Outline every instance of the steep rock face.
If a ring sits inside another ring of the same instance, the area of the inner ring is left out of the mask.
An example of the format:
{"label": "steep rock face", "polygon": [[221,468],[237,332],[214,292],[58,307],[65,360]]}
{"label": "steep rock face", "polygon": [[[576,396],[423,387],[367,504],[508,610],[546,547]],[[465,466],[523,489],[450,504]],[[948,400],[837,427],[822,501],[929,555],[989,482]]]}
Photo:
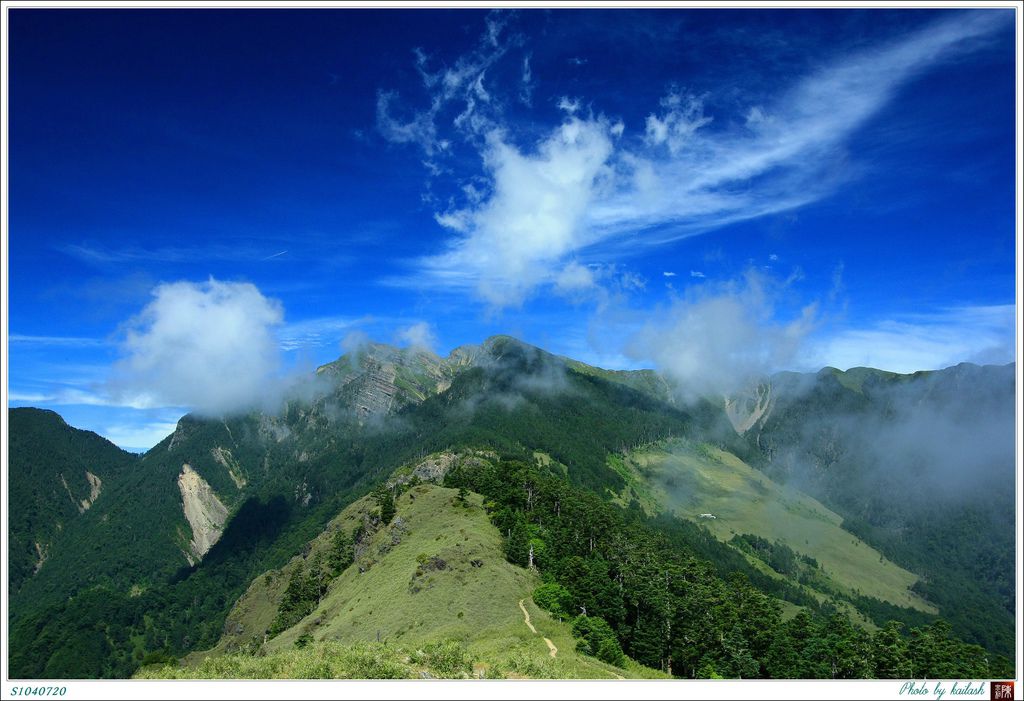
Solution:
{"label": "steep rock face", "polygon": [[186,555],[192,564],[201,559],[220,538],[228,513],[226,508],[206,481],[186,463],[183,466],[178,478],[178,485],[182,498],[182,506],[185,517],[190,525],[193,535],[189,545],[189,551]]}
{"label": "steep rock face", "polygon": [[773,396],[771,384],[766,382],[752,387],[734,396],[725,398],[725,412],[736,433],[742,436],[754,426],[767,420],[773,405]]}
{"label": "steep rock face", "polygon": [[420,402],[446,388],[450,383],[452,371],[449,363],[429,351],[418,349],[399,349],[381,344],[370,343],[359,349],[317,369],[317,376],[331,382],[336,386],[335,397],[355,411],[360,418],[394,411],[406,405]]}
{"label": "steep rock face", "polygon": [[90,487],[90,495],[88,499],[83,499],[80,505],[82,511],[88,510],[98,497],[102,490],[102,481],[99,477],[88,471],[85,474]]}

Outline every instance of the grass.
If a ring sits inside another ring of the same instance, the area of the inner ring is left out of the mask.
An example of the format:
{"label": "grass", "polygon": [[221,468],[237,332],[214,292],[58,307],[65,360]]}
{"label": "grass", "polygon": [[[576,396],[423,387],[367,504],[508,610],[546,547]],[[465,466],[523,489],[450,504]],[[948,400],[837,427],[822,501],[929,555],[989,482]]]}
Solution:
{"label": "grass", "polygon": [[[789,545],[793,550],[816,558],[832,582],[847,593],[856,593],[935,614],[936,608],[909,590],[917,579],[915,575],[886,559],[876,550],[841,528],[842,518],[814,499],[796,490],[777,484],[733,455],[706,444],[691,445],[683,441],[673,441],[655,449],[631,454],[625,462],[637,478],[647,484],[646,492],[627,485],[628,489],[646,494],[661,507],[706,526],[719,539],[727,543],[735,534],[750,533]],[[715,519],[700,519],[702,513],[712,513]]]}
{"label": "grass", "polygon": [[[304,561],[298,556],[281,571],[259,575],[229,614],[226,633],[214,649],[187,657],[183,666],[144,670],[139,676],[186,678],[354,678],[381,670],[397,678],[429,676],[504,678],[567,678],[664,677],[658,672],[632,663],[623,670],[577,653],[569,624],[556,620],[532,603],[530,594],[540,581],[536,573],[506,562],[500,535],[488,519],[478,494],[469,494],[466,507],[459,504],[456,490],[423,483],[397,498],[398,513],[391,525],[376,532],[359,559],[336,579],[316,609],[296,625],[264,643],[262,634],[270,625],[292,570]],[[335,528],[353,529],[374,507],[365,498],[348,507],[310,546],[306,560],[327,548]],[[518,601],[523,600],[538,634],[527,629]],[[543,637],[549,638],[558,649],[557,658],[551,658]]]}

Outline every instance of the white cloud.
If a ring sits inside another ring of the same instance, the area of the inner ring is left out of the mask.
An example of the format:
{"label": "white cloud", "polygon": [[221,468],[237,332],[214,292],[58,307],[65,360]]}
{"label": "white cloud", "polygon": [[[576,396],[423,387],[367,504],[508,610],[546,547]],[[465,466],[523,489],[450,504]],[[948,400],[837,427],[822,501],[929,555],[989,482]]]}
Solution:
{"label": "white cloud", "polygon": [[667,147],[668,153],[640,152],[623,158],[616,170],[620,177],[612,196],[604,198],[589,211],[586,224],[601,241],[647,229],[646,244],[656,244],[710,230],[726,224],[798,207],[829,194],[850,171],[831,167],[844,156],[843,145],[854,131],[879,112],[906,81],[936,62],[973,46],[971,40],[988,35],[1003,21],[997,13],[963,13],[934,24],[887,45],[868,48],[859,53],[842,57],[804,77],[766,106],[760,107],[766,117],[740,129],[709,130],[699,99],[673,91],[663,104],[665,113],[648,118],[647,141],[650,146]]}
{"label": "white cloud", "polygon": [[931,314],[904,315],[879,321],[863,328],[848,328],[816,341],[808,350],[808,364],[812,367],[833,366],[845,370],[852,367],[863,366],[903,373],[944,368],[964,361],[982,364],[1006,364],[1015,359],[1015,325],[1016,313],[1014,305],[990,306],[963,306]]}
{"label": "white cloud", "polygon": [[109,341],[102,339],[83,337],[69,337],[43,336],[16,334],[9,334],[8,341],[13,344],[18,344],[44,346],[91,347],[96,347],[108,345]]}
{"label": "white cloud", "polygon": [[283,310],[277,301],[266,299],[253,284],[220,282],[212,278],[205,283],[178,282],[159,285],[153,292],[154,299],[128,325],[122,346],[123,358],[115,366],[110,388],[112,396],[121,401],[153,406],[168,405],[185,406],[205,415],[221,415],[267,405],[279,397],[279,350],[273,330],[283,322]]}
{"label": "white cloud", "polygon": [[360,318],[331,316],[314,318],[285,324],[278,328],[277,336],[281,350],[290,351],[305,348],[316,348],[331,345],[338,342],[344,334],[356,325],[367,321],[366,317]]}
{"label": "white cloud", "polygon": [[173,433],[176,428],[176,422],[153,422],[140,424],[120,424],[107,427],[100,432],[109,440],[123,449],[128,450],[148,450]]}
{"label": "white cloud", "polygon": [[530,106],[532,102],[532,94],[535,87],[535,84],[532,78],[532,70],[530,65],[531,55],[526,55],[523,59],[522,63],[521,84],[519,94],[520,101],[525,105]]}
{"label": "white cloud", "polygon": [[377,123],[378,129],[387,140],[396,143],[411,143],[419,145],[428,156],[433,156],[439,149],[436,128],[433,121],[434,113],[429,111],[415,114],[407,121],[402,121],[393,116],[393,103],[398,99],[398,94],[393,91],[380,91],[377,98]]}
{"label": "white cloud", "polygon": [[344,336],[341,340],[339,345],[343,354],[355,353],[368,344],[372,342],[370,336],[364,331],[360,329],[355,329]]}
{"label": "white cloud", "polygon": [[703,279],[707,277],[703,272],[694,270],[690,270],[690,277],[693,278]]}
{"label": "white cloud", "polygon": [[667,308],[649,316],[641,329],[633,335],[626,347],[626,354],[638,361],[652,362],[658,370],[675,380],[684,399],[733,393],[766,374],[788,367],[798,356],[804,339],[813,327],[816,311],[813,305],[805,306],[799,315],[790,319],[777,319],[774,300],[785,291],[786,284],[751,272],[743,280],[693,290]]}
{"label": "white cloud", "polygon": [[579,99],[572,99],[566,96],[562,96],[557,105],[558,109],[570,115],[573,115],[580,110],[580,103]]}
{"label": "white cloud", "polygon": [[411,348],[432,351],[437,347],[437,338],[432,326],[427,322],[421,321],[399,329],[396,333],[396,339],[399,345],[406,346]]}
{"label": "white cloud", "polygon": [[[943,18],[893,42],[839,57],[802,78],[771,100],[747,108],[745,121],[726,114],[722,120],[705,113],[704,99],[672,87],[634,139],[621,138],[626,125],[599,114],[584,116],[580,107],[586,100],[562,98],[563,123],[551,128],[529,123],[524,133],[546,134],[534,148],[522,147],[498,110],[484,110],[476,86],[501,55],[489,41],[501,30],[490,25],[478,48],[441,73],[422,72],[425,86],[431,89],[430,128],[435,128],[439,107],[455,100],[463,110],[455,124],[480,152],[486,178],[492,185],[486,196],[437,214],[436,220],[453,234],[443,252],[415,262],[415,273],[390,282],[403,285],[474,289],[494,307],[517,306],[539,286],[555,284],[568,261],[598,262],[618,253],[698,234],[735,222],[799,207],[828,195],[857,169],[844,163],[846,140],[885,107],[902,84],[939,61],[971,49],[1006,19],[998,12],[966,12]],[[409,123],[409,141],[415,133],[436,144],[437,136],[415,120]],[[402,130],[394,140],[406,139]]]}
{"label": "white cloud", "polygon": [[169,405],[161,403],[157,397],[145,392],[118,392],[115,396],[103,390],[96,391],[70,387],[43,392],[11,392],[8,396],[9,401],[30,402],[41,405],[60,406],[80,406],[113,407],[139,409],[165,408]]}
{"label": "white cloud", "polygon": [[596,283],[594,271],[574,261],[570,261],[555,278],[555,288],[564,295],[574,295],[580,292],[593,288]]}
{"label": "white cloud", "polygon": [[714,118],[704,115],[703,98],[680,92],[677,88],[673,88],[666,97],[662,99],[661,104],[665,111],[660,117],[652,113],[646,119],[646,143],[655,146],[665,145],[673,158],[678,155],[699,129],[711,123]]}
{"label": "white cloud", "polygon": [[570,117],[531,153],[524,153],[505,140],[505,133],[496,130],[488,134],[484,157],[486,166],[493,178],[493,192],[489,199],[463,210],[449,213],[440,221],[451,224],[457,235],[446,252],[420,261],[428,277],[454,286],[475,287],[482,297],[497,307],[520,304],[538,284],[553,282],[558,275],[553,267],[571,251],[586,244],[585,233],[579,225],[608,172],[605,163],[612,150],[608,124],[602,120],[582,120]]}
{"label": "white cloud", "polygon": [[34,402],[38,403],[45,402],[49,402],[51,398],[50,395],[40,393],[24,392],[20,392],[16,390],[11,390],[7,395],[7,400],[13,402]]}
{"label": "white cloud", "polygon": [[672,271],[666,271],[662,273],[664,277],[675,277],[676,273]]}
{"label": "white cloud", "polygon": [[[519,44],[519,38],[504,36],[507,20],[501,13],[491,13],[485,23],[486,29],[474,48],[450,65],[430,70],[430,56],[420,49],[414,50],[417,70],[429,98],[429,107],[402,118],[395,116],[399,94],[391,90],[380,90],[377,96],[377,127],[380,134],[389,141],[396,143],[410,143],[419,146],[429,159],[425,163],[430,170],[438,168],[432,159],[449,150],[450,143],[439,134],[438,123],[452,109],[458,111],[451,124],[469,135],[480,135],[493,128],[501,112],[500,104],[492,99],[484,81],[488,69],[496,63],[513,47]],[[532,92],[533,80],[528,57],[523,62],[519,97],[528,103]]]}

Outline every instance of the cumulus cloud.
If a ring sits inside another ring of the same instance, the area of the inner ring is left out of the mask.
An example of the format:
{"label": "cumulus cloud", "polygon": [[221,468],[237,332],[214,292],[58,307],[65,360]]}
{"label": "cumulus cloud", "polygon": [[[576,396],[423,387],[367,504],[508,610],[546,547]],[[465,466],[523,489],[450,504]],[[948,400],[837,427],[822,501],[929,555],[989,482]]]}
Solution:
{"label": "cumulus cloud", "polygon": [[[746,107],[736,116],[707,114],[704,97],[673,86],[628,139],[624,122],[585,110],[586,99],[564,97],[558,102],[561,124],[506,123],[495,98],[501,87],[486,84],[487,71],[502,58],[504,44],[493,42],[505,26],[492,16],[478,47],[446,69],[430,72],[420,66],[432,106],[396,126],[389,122],[392,94],[382,93],[379,125],[397,141],[416,141],[436,152],[440,140],[437,117],[444,106],[456,102],[462,110],[453,125],[480,153],[487,194],[438,213],[435,219],[451,233],[442,252],[414,262],[415,274],[390,280],[399,285],[475,289],[492,307],[516,306],[540,286],[556,287],[568,261],[599,262],[614,255],[699,234],[733,223],[796,208],[824,197],[858,171],[849,165],[845,145],[852,134],[880,112],[906,82],[936,63],[973,48],[1006,20],[999,12],[966,12],[948,16],[891,42],[834,58],[768,99]],[[523,147],[519,126],[531,144]]]}
{"label": "cumulus cloud", "polygon": [[776,311],[776,300],[784,294],[787,283],[750,272],[743,279],[690,291],[667,308],[652,314],[627,343],[626,352],[634,360],[653,363],[657,369],[675,381],[684,400],[735,393],[771,372],[786,368],[797,357],[804,339],[814,326],[816,314],[815,305],[806,305],[795,318],[779,319]]}
{"label": "cumulus cloud", "polygon": [[488,134],[484,162],[493,179],[493,195],[481,203],[448,213],[438,221],[449,226],[456,235],[445,252],[420,261],[429,278],[442,280],[451,285],[475,288],[484,299],[497,307],[520,304],[531,290],[543,283],[551,283],[568,271],[576,282],[581,278],[578,270],[557,265],[570,252],[585,244],[586,231],[579,225],[609,172],[605,164],[612,150],[607,120],[582,120],[571,116],[532,152],[525,153],[507,141],[504,133],[498,129]]}
{"label": "cumulus cloud", "polygon": [[421,321],[399,329],[396,333],[396,340],[401,345],[420,350],[433,351],[437,345],[437,338],[432,326],[427,322]]}
{"label": "cumulus cloud", "polygon": [[283,322],[283,311],[279,302],[265,298],[253,284],[224,282],[210,278],[206,283],[178,282],[161,284],[152,291],[153,299],[127,326],[121,348],[123,357],[115,366],[110,388],[112,396],[141,405],[185,406],[203,415],[220,416],[266,405],[269,399],[277,398],[280,366],[279,347],[273,330]]}

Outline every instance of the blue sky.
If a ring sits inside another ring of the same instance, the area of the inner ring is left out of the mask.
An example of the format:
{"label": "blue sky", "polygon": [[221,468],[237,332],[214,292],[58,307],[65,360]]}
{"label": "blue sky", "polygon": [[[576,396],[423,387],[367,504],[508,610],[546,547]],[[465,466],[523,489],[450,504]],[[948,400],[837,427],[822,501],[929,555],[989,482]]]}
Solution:
{"label": "blue sky", "polygon": [[1015,359],[1015,58],[1012,10],[358,10],[15,10],[9,11],[9,404],[46,406],[128,448],[149,448],[189,409],[216,416],[264,403],[291,380],[368,338],[440,352],[501,332],[607,368],[657,367],[693,394],[730,391],[764,371],[867,365],[905,372],[966,362],[1005,363]]}

